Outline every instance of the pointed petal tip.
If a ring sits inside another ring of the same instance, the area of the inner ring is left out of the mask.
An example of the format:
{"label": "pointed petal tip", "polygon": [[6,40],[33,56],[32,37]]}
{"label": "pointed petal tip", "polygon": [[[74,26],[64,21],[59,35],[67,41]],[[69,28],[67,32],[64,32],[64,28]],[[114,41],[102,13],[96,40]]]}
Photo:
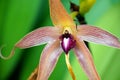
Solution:
{"label": "pointed petal tip", "polygon": [[120,41],[115,44],[109,44],[110,46],[116,48],[120,49]]}

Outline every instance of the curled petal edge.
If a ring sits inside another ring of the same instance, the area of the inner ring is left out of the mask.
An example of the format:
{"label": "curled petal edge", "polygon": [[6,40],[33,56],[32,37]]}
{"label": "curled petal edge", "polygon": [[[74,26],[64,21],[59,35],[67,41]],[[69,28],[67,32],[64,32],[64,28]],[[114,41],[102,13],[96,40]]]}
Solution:
{"label": "curled petal edge", "polygon": [[1,47],[0,50],[0,58],[4,59],[5,60],[9,59],[14,55],[16,47],[13,47],[13,48],[8,56],[4,56],[2,55],[2,51],[3,47]]}

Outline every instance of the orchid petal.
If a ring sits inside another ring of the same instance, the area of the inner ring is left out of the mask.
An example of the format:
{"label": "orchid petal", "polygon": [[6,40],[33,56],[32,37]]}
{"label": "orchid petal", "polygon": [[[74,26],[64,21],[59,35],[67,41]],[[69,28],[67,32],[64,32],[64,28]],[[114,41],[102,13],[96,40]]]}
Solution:
{"label": "orchid petal", "polygon": [[52,41],[56,39],[58,39],[60,34],[59,35],[59,30],[55,27],[42,27],[44,28],[39,28],[33,31],[28,34],[23,38],[16,44],[16,47],[23,48],[27,48],[39,45],[46,43],[50,41]]}
{"label": "orchid petal", "polygon": [[83,40],[88,41],[89,41],[101,44],[114,47],[119,48],[120,48],[120,43],[118,39],[119,38],[117,38],[113,35],[110,33],[108,33],[108,32],[96,27],[91,26],[87,25],[80,25],[82,26],[78,26],[78,37]]}
{"label": "orchid petal", "polygon": [[69,26],[74,27],[75,26],[74,22],[70,16],[68,14],[61,3],[60,0],[49,0],[50,6],[50,14],[52,21],[55,26],[61,26],[59,27]]}
{"label": "orchid petal", "polygon": [[63,50],[60,48],[60,44],[59,41],[54,41],[56,42],[48,43],[48,44],[43,51],[40,59],[39,67],[37,80],[48,80],[48,79],[56,64],[58,59],[61,54]]}
{"label": "orchid petal", "polygon": [[75,48],[72,49],[75,51],[75,54],[84,71],[85,71],[89,79],[90,80],[100,80],[100,78],[95,68],[95,67],[91,54],[88,49],[85,45],[84,42],[79,40],[80,41],[76,40],[76,44]]}

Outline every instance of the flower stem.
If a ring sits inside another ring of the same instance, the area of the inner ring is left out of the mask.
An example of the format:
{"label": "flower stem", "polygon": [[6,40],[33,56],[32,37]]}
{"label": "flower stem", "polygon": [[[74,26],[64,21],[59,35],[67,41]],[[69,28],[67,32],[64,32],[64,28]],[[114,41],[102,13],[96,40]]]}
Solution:
{"label": "flower stem", "polygon": [[72,67],[69,60],[69,54],[66,54],[65,56],[67,67],[70,73],[70,75],[71,75],[73,80],[76,80]]}

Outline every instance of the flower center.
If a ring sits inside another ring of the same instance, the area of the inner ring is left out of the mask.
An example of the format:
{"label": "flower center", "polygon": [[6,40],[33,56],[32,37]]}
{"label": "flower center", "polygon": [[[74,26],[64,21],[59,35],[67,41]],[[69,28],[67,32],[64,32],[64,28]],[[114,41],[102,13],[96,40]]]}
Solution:
{"label": "flower center", "polygon": [[66,30],[65,29],[65,33],[61,35],[63,36],[60,37],[61,41],[61,44],[62,48],[66,54],[73,48],[74,48],[74,47],[76,43],[76,42],[71,34]]}

